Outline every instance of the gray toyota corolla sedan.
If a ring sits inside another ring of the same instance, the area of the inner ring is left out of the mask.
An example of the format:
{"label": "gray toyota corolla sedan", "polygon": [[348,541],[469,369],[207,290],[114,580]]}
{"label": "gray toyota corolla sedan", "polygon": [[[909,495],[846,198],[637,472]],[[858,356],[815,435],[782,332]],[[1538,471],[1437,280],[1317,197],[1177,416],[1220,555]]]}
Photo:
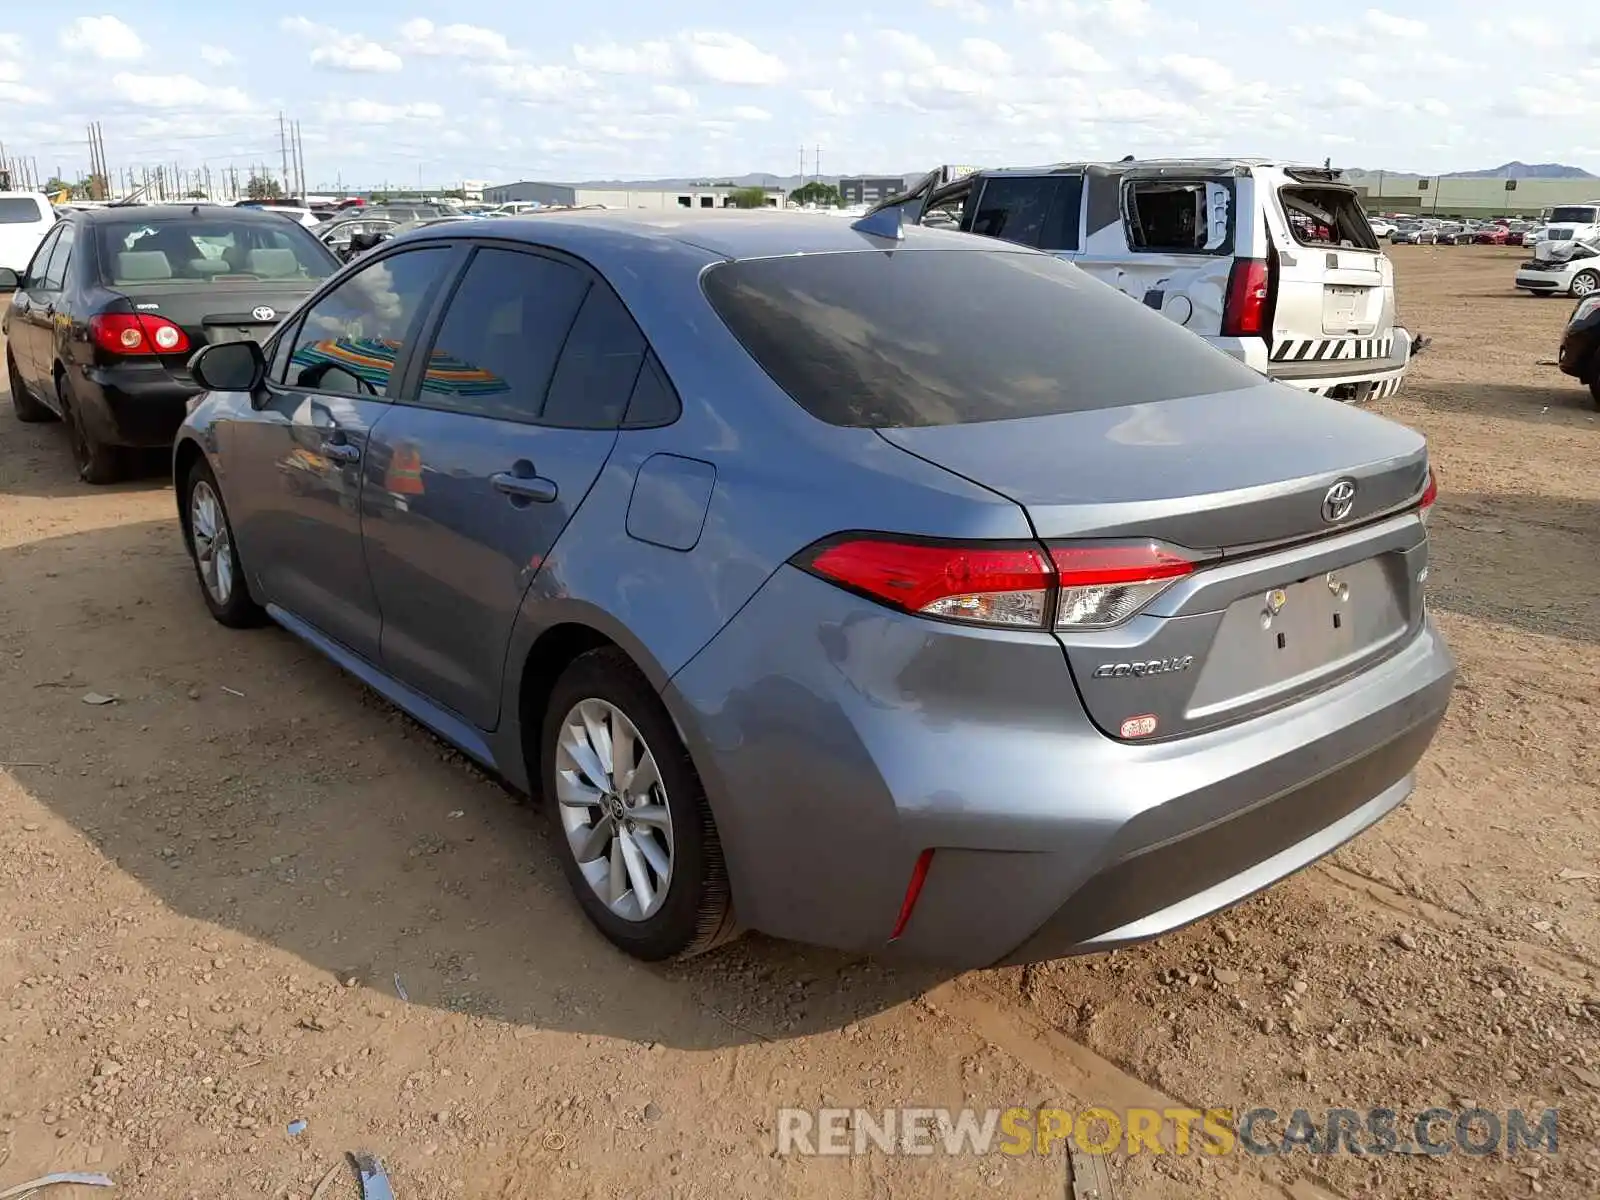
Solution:
{"label": "gray toyota corolla sedan", "polygon": [[1433,480],[1422,436],[1370,413],[1269,382],[1166,319],[1052,257],[988,238],[798,215],[637,216],[582,212],[432,226],[391,242],[334,276],[266,340],[207,346],[192,364],[207,392],[178,435],[174,463],[179,510],[206,604],[228,626],[271,618],[504,779],[546,800],[558,853],[585,913],[616,946],[647,960],[697,953],[745,928],[860,952],[894,952],[968,967],[1106,949],[1162,933],[1238,901],[1327,853],[1401,804],[1449,702],[1455,665],[1423,606]]}

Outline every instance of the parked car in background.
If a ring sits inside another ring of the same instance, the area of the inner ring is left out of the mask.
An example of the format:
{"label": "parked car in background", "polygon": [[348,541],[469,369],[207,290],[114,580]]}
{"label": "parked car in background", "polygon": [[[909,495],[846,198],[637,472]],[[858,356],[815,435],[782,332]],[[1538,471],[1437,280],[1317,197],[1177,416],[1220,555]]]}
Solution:
{"label": "parked car in background", "polygon": [[1600,295],[1590,294],[1584,297],[1575,308],[1564,331],[1558,353],[1558,366],[1564,373],[1582,382],[1588,387],[1595,407],[1600,409]]}
{"label": "parked car in background", "polygon": [[27,191],[0,191],[0,267],[19,272],[27,265],[40,243],[59,218],[47,198],[41,193]]}
{"label": "parked car in background", "polygon": [[1529,226],[1521,235],[1520,245],[1526,248],[1537,248],[1540,242],[1545,239],[1545,228],[1541,226]]}
{"label": "parked car in background", "polygon": [[88,483],[110,483],[122,474],[124,447],[168,446],[184,415],[186,402],[199,391],[188,371],[188,358],[202,345],[269,333],[281,313],[289,310],[338,267],[337,260],[303,228],[266,210],[215,206],[115,206],[69,215],[48,233],[21,274],[0,268],[0,291],[13,284],[16,291],[0,325],[6,339],[5,365],[15,416],[24,421],[64,420],[80,474]]}
{"label": "parked car in background", "polygon": [[1448,704],[1456,668],[1423,603],[1433,485],[1424,437],[1383,417],[1276,384],[1057,257],[1003,241],[902,227],[894,213],[851,223],[780,214],[703,219],[571,212],[526,220],[440,223],[393,240],[325,284],[266,341],[206,347],[192,365],[208,390],[176,438],[173,465],[182,526],[204,602],[223,625],[273,619],[501,777],[544,798],[556,854],[584,913],[617,947],[646,960],[691,955],[748,928],[785,938],[970,967],[1107,949],[1155,936],[1240,900],[1327,853],[1402,804]]}
{"label": "parked car in background", "polygon": [[902,211],[909,222],[947,227],[1047,250],[1162,314],[1263,374],[1314,393],[1357,402],[1393,394],[1401,385],[1411,352],[1412,336],[1395,322],[1393,268],[1368,223],[1357,193],[1329,169],[1256,160],[1189,159],[1066,164],[1048,168],[980,170],[941,168],[924,177],[908,193],[881,201],[871,212]]}
{"label": "parked car in background", "polygon": [[1383,218],[1369,217],[1368,223],[1375,236],[1380,239],[1390,237],[1396,229],[1395,223]]}
{"label": "parked car in background", "polygon": [[1473,239],[1476,244],[1504,246],[1508,244],[1510,237],[1510,231],[1506,226],[1496,224],[1479,227],[1476,232]]}
{"label": "parked car in background", "polygon": [[1566,295],[1581,299],[1600,291],[1600,236],[1594,239],[1572,240],[1547,244],[1546,257],[1538,256],[1519,265],[1514,281],[1515,287],[1537,295]]}
{"label": "parked car in background", "polygon": [[514,201],[497,205],[489,210],[491,214],[497,215],[514,216],[537,211],[545,206],[539,202],[533,201]]}

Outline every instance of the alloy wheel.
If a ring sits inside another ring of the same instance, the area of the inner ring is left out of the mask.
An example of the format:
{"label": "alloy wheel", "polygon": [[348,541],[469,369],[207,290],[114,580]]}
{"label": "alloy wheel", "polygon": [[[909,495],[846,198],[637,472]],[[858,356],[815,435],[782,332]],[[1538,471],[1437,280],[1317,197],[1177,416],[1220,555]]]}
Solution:
{"label": "alloy wheel", "polygon": [[1576,297],[1584,297],[1594,293],[1600,285],[1600,281],[1592,273],[1584,272],[1574,278],[1570,286],[1571,294]]}
{"label": "alloy wheel", "polygon": [[672,880],[674,857],[671,810],[654,755],[638,729],[622,710],[603,700],[591,698],[574,704],[562,722],[556,745],[555,786],[561,824],[578,868],[596,895],[616,916],[635,923],[647,920],[661,908]]}
{"label": "alloy wheel", "polygon": [[226,606],[232,596],[234,585],[233,560],[230,534],[220,501],[208,481],[196,481],[191,493],[190,522],[194,553],[204,585],[212,598],[218,605]]}

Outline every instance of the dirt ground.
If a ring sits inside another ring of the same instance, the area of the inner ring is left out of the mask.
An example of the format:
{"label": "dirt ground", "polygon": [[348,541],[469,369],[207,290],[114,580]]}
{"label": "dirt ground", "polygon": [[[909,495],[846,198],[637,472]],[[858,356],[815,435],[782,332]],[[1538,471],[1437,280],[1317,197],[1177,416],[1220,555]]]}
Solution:
{"label": "dirt ground", "polygon": [[[106,1171],[126,1197],[308,1197],[346,1149],[380,1153],[400,1198],[1064,1196],[1065,1156],[778,1158],[777,1107],[1162,1105],[1299,1108],[1560,1107],[1559,1152],[1502,1156],[1144,1156],[1110,1162],[1118,1198],[1328,1199],[1600,1195],[1600,760],[1600,421],[1587,393],[1550,365],[1569,302],[1521,297],[1509,285],[1518,252],[1479,247],[1396,248],[1402,320],[1433,338],[1401,394],[1380,409],[1430,436],[1441,483],[1429,597],[1461,663],[1461,688],[1409,804],[1333,858],[1240,907],[1149,946],[1096,958],[946,978],[756,938],[689,964],[654,970],[624,961],[586,928],[531,810],[283,632],[228,632],[209,620],[179,542],[170,489],[159,474],[110,490],[75,483],[61,428],[0,421],[0,1188],[54,1170]],[[320,1198],[356,1196],[356,1182],[338,1171]]]}

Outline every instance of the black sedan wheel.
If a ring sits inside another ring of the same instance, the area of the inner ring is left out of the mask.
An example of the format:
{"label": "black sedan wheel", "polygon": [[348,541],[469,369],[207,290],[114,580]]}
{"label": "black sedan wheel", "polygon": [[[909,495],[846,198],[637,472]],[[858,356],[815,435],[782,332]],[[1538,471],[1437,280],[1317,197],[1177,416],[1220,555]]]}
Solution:
{"label": "black sedan wheel", "polygon": [[14,413],[20,421],[32,423],[49,421],[55,418],[55,414],[46,406],[29,393],[25,387],[13,356],[8,348],[6,355],[6,367],[9,392]]}
{"label": "black sedan wheel", "polygon": [[118,448],[101,443],[86,429],[74,406],[66,377],[60,374],[56,381],[58,404],[65,424],[80,477],[84,482],[96,485],[114,483],[123,476],[123,458]]}

